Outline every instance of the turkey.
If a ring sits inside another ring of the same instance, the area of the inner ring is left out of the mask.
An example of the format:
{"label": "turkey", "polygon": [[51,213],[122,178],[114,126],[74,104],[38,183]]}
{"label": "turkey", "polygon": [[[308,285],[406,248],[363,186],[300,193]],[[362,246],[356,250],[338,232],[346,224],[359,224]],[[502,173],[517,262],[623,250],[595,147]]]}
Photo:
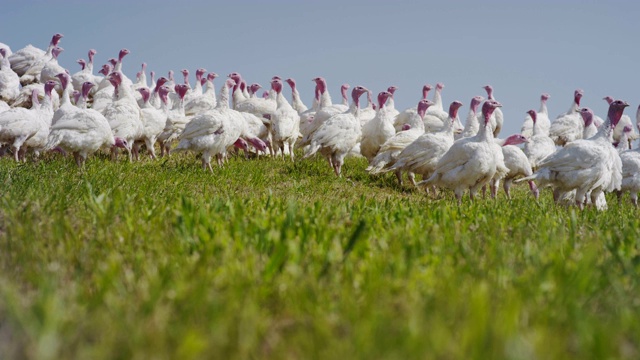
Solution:
{"label": "turkey", "polygon": [[378,152],[382,144],[395,135],[395,130],[393,126],[393,112],[385,104],[392,96],[391,92],[385,91],[379,93],[377,97],[378,101],[378,110],[376,116],[362,127],[362,138],[360,148],[361,153],[370,163]]}
{"label": "turkey", "polygon": [[[425,113],[416,112],[413,119],[408,120],[408,124],[412,126],[407,130],[398,132],[392,137],[387,140],[380,148],[377,154],[366,169],[370,174],[374,175],[382,172],[386,167],[390,167],[394,165],[399,154],[409,145],[425,132],[424,123],[423,119],[428,109],[433,103],[430,101],[426,102],[419,102],[417,108],[419,111],[421,107],[425,109]],[[401,172],[395,172],[400,186],[402,184]]]}
{"label": "turkey", "polygon": [[151,94],[149,89],[145,87],[142,87],[137,90],[141,95],[143,100],[143,104],[140,110],[140,115],[143,126],[143,131],[140,139],[134,145],[134,151],[136,154],[141,143],[144,143],[152,159],[156,159],[156,156],[154,146],[159,135],[163,132],[167,119],[167,115],[165,112],[154,107],[149,102]]}
{"label": "turkey", "polygon": [[579,110],[579,112],[583,120],[583,130],[582,139],[588,139],[595,135],[598,130],[594,122],[594,115],[593,111],[586,107]]}
{"label": "turkey", "polygon": [[[160,99],[159,93],[161,88],[164,86],[166,86],[170,93],[171,90],[168,85],[166,85],[168,83],[168,79],[164,77],[159,77],[161,78],[158,78],[154,85],[154,88],[151,94],[150,103],[153,107],[160,108],[168,105],[167,103],[163,103]],[[168,96],[167,99],[168,101]]]}
{"label": "turkey", "polygon": [[294,79],[293,78],[289,78],[285,80],[291,88],[292,92],[292,99],[291,104],[292,108],[298,112],[298,114],[302,114],[304,112],[308,110],[308,107],[304,104],[300,98],[299,92],[298,91],[296,87],[296,83]]}
{"label": "turkey", "polygon": [[436,86],[433,102],[434,104],[435,105],[431,106],[427,112],[428,115],[429,111],[433,112],[437,112],[444,111],[443,104],[442,95],[442,91],[445,87],[443,83],[437,83]]}
{"label": "turkey", "polygon": [[20,93],[20,84],[18,75],[11,69],[10,63],[8,59],[8,54],[6,48],[0,48],[0,100],[4,101],[8,103],[12,103],[16,99]]}
{"label": "turkey", "polygon": [[113,86],[109,80],[108,76],[111,72],[112,68],[110,64],[104,64],[99,72],[105,76],[99,83],[97,87],[98,89],[93,96],[93,101],[92,108],[97,111],[102,112],[113,100],[114,90]]}
{"label": "turkey", "polygon": [[[307,126],[301,126],[301,130],[303,137],[300,144],[303,146],[309,145],[315,133],[327,120],[335,115],[348,111],[343,104],[333,105],[332,100],[327,88],[326,80],[322,77],[318,77],[313,79],[316,84],[320,94],[320,100],[317,111],[313,117],[313,121],[307,124]],[[341,92],[346,92],[349,86],[348,84],[343,84],[341,87]]]}
{"label": "turkey", "polygon": [[38,82],[44,83],[49,80],[56,80],[56,75],[62,72],[68,72],[66,69],[59,65],[58,60],[58,56],[65,50],[60,47],[55,47],[52,51],[52,58],[45,63],[40,73]]}
{"label": "turkey", "polygon": [[[114,71],[108,77],[114,88],[114,100],[104,109],[103,114],[108,121],[114,136],[123,139],[129,160],[133,161],[132,147],[135,141],[141,137],[143,130],[143,126],[140,117],[140,110],[129,86],[123,85],[123,75],[118,71]],[[112,159],[115,160],[117,156],[117,146],[112,149]]]}
{"label": "turkey", "polygon": [[[394,122],[394,127],[397,132],[401,131],[403,126],[406,124],[413,126],[412,122],[417,119],[421,119],[417,115],[417,107],[411,107],[401,112],[395,117]],[[422,89],[422,100],[426,100],[429,92],[432,88],[432,86],[428,84],[425,84]]]}
{"label": "turkey", "polygon": [[[122,71],[122,66],[123,60],[126,55],[130,54],[129,50],[125,48],[125,49],[120,50],[116,64],[114,65],[113,72],[117,72],[119,73],[121,78],[122,78],[121,83],[121,85],[126,86],[132,89],[133,83]],[[130,95],[134,96],[135,99],[135,96],[132,92]]]}
{"label": "turkey", "polygon": [[477,111],[478,107],[485,99],[481,96],[476,96],[471,99],[470,109],[466,119],[465,126],[461,134],[456,138],[465,138],[474,136],[478,133],[480,124],[480,120]]}
{"label": "turkey", "polygon": [[[632,141],[638,139],[638,135],[633,129],[633,123],[631,119],[628,115],[623,115],[615,129],[614,128],[613,139],[615,142],[619,142],[621,137],[623,134],[623,129],[630,125],[631,131],[627,135],[628,141]],[[610,104],[615,100],[611,96],[607,96],[603,98],[608,104]]]}
{"label": "turkey", "polygon": [[[491,124],[494,137],[497,137],[501,130],[503,125],[503,114],[501,109],[497,108],[494,112],[493,117],[491,120]],[[487,85],[483,87],[487,93],[488,100],[496,100],[493,96],[493,89],[491,85]]]}
{"label": "turkey", "polygon": [[582,138],[583,126],[584,123],[578,111],[583,92],[580,88],[574,91],[574,99],[568,111],[564,114],[559,115],[550,126],[549,133],[549,137],[553,140],[556,145],[565,146],[566,144]]}
{"label": "turkey", "polygon": [[[44,149],[52,149],[58,147],[73,154],[78,167],[83,167],[88,155],[93,153],[103,147],[109,148],[115,146],[126,148],[126,141],[119,138],[114,138],[107,120],[103,115],[92,109],[81,109],[66,114],[62,117],[52,126]],[[86,101],[91,89],[95,85],[91,82],[85,82],[82,86],[82,98]]]}
{"label": "turkey", "polygon": [[[444,87],[443,83],[437,83],[434,98],[434,106],[429,108],[429,109],[425,115],[423,120],[425,128],[425,132],[440,132],[445,126],[449,126],[446,122],[450,120],[449,113],[443,110],[442,103],[442,97],[441,92]],[[464,128],[457,115],[457,110],[455,119],[454,117],[453,130],[455,134],[461,134]],[[438,107],[437,102],[441,102]]]}
{"label": "turkey", "polygon": [[359,116],[358,118],[362,127],[363,126],[374,118],[377,112],[376,107],[373,101],[371,93],[367,93],[367,97],[368,105],[364,108],[360,110]]}
{"label": "turkey", "polygon": [[486,100],[482,107],[483,123],[478,132],[475,136],[456,141],[437,163],[435,171],[431,177],[417,184],[420,185],[434,185],[453,189],[459,205],[465,190],[469,189],[470,198],[473,200],[478,189],[482,188],[492,180],[498,171],[508,172],[508,169],[497,169],[501,164],[497,163],[491,118],[495,109],[502,105],[494,100]]}
{"label": "turkey", "polygon": [[294,146],[299,136],[299,130],[300,118],[297,112],[288,102],[282,94],[282,89],[283,85],[281,81],[276,79],[271,81],[272,90],[276,92],[277,108],[271,117],[271,126],[273,134],[273,147],[280,150],[284,159],[285,152],[289,152],[291,161],[294,161]]}
{"label": "turkey", "polygon": [[220,97],[215,109],[206,112],[195,116],[185,127],[183,132],[179,135],[179,143],[174,151],[184,151],[188,150],[198,153],[202,153],[202,165],[204,170],[208,169],[213,172],[210,162],[211,156],[216,156],[219,167],[223,164],[222,160],[226,152],[228,147],[235,143],[238,137],[231,133],[229,128],[232,127],[231,120],[229,114],[229,89],[235,85],[235,81],[231,79],[227,79],[220,92]]}
{"label": "turkey", "polygon": [[392,85],[392,86],[388,87],[387,91],[391,94],[391,96],[387,101],[385,106],[387,109],[387,113],[388,111],[394,120],[399,113],[399,112],[395,107],[394,96],[395,92],[398,88],[398,87]]}
{"label": "turkey", "polygon": [[250,96],[250,98],[255,98],[257,97],[257,93],[262,86],[261,85],[257,83],[253,83],[248,87],[248,91]]}
{"label": "turkey", "polygon": [[[638,192],[640,192],[640,147],[632,150],[628,150],[620,152],[620,156],[622,165],[622,178],[620,191],[618,193],[618,199],[625,192],[629,191],[632,204],[637,208],[638,206]],[[629,144],[621,141],[619,146],[624,146]],[[631,128],[628,132],[631,133]]]}
{"label": "turkey", "polygon": [[352,91],[352,96],[353,102],[347,111],[333,116],[321,125],[321,126],[314,134],[311,140],[310,145],[305,154],[305,158],[312,156],[319,151],[327,158],[335,173],[339,178],[341,175],[341,170],[345,156],[357,145],[360,140],[361,134],[360,124],[358,119],[359,111],[359,100],[360,96],[369,90],[361,86],[355,86]]}
{"label": "turkey", "polygon": [[[19,76],[23,76],[33,65],[39,63],[41,59],[44,66],[44,62],[50,58],[52,49],[58,45],[59,41],[63,38],[63,34],[54,34],[46,51],[44,51],[35,47],[30,44],[24,48],[15,52],[8,57],[11,64],[11,67]],[[37,72],[38,75],[42,68],[40,67]]]}
{"label": "turkey", "polygon": [[49,81],[44,85],[45,91],[45,101],[41,106],[37,99],[37,89],[33,90],[32,101],[33,105],[31,109],[17,108],[13,108],[7,111],[0,113],[0,142],[10,144],[12,150],[16,161],[24,160],[27,148],[32,148],[38,152],[43,148],[48,135],[53,113],[51,97],[51,93],[56,84],[54,81]]}
{"label": "turkey", "polygon": [[[515,145],[524,144],[528,142],[527,138],[520,134],[514,134],[505,139],[501,146],[505,166],[507,167],[508,172],[504,178],[503,188],[508,199],[511,199],[510,190],[513,180],[520,177],[531,176],[533,173],[531,165],[523,151]],[[534,182],[530,180],[528,183],[533,196],[538,200],[539,192]],[[492,194],[496,194],[499,183],[499,179],[496,179],[492,185]]]}
{"label": "turkey", "polygon": [[[384,171],[395,171],[397,174],[402,171],[408,172],[410,180],[415,187],[416,184],[414,174],[420,174],[424,180],[429,178],[433,173],[440,158],[447,152],[454,142],[454,128],[459,108],[464,105],[460,101],[455,101],[450,104],[448,118],[439,132],[422,134],[413,142],[405,148],[402,151],[397,157],[396,163]],[[397,175],[399,179],[401,175]]]}
{"label": "turkey", "polygon": [[141,70],[136,74],[136,82],[132,84],[132,89],[136,91],[137,91],[142,88],[148,88],[146,73],[147,63],[142,62],[141,66]]}
{"label": "turkey", "polygon": [[556,151],[556,147],[552,139],[538,127],[537,120],[538,113],[534,110],[529,110],[527,113],[532,120],[532,132],[528,142],[525,143],[524,148],[524,153],[527,157],[533,170],[536,171],[541,161]]}
{"label": "turkey", "polygon": [[161,156],[169,155],[171,147],[171,142],[179,137],[180,134],[190,120],[190,118],[186,117],[184,107],[184,98],[188,90],[187,86],[183,84],[175,85],[175,90],[178,95],[178,100],[174,102],[174,105],[167,115],[165,125],[163,131],[158,135],[157,139],[160,144],[161,152]]}
{"label": "turkey", "polygon": [[236,82],[233,95],[236,103],[234,110],[250,113],[258,117],[262,117],[262,114],[272,114],[276,109],[277,103],[276,105],[275,97],[270,97],[269,99],[255,98],[246,98],[239,87],[242,79],[239,73],[232,73],[227,76]]}
{"label": "turkey", "polygon": [[215,73],[208,73],[206,80],[206,88],[202,96],[195,98],[188,103],[185,104],[185,113],[187,116],[191,116],[199,114],[214,109],[216,106],[216,95],[214,86],[213,81],[218,75]]}
{"label": "turkey", "polygon": [[627,103],[620,100],[615,100],[610,104],[607,119],[599,129],[596,135],[589,139],[580,139],[566,144],[564,148],[557,151],[541,162],[539,170],[533,175],[516,181],[516,182],[534,180],[541,186],[551,185],[554,189],[554,200],[558,201],[565,194],[575,190],[575,203],[581,210],[585,202],[585,195],[589,192],[592,203],[596,204],[598,210],[606,210],[606,201],[599,204],[596,201],[603,192],[608,192],[620,189],[622,177],[622,165],[619,154],[612,145],[612,134],[613,130],[620,120]]}
{"label": "turkey", "polygon": [[0,49],[5,49],[6,56],[7,58],[13,54],[13,53],[10,47],[6,44],[0,42]]}
{"label": "turkey", "polygon": [[52,124],[55,124],[59,118],[60,118],[66,113],[75,111],[77,109],[71,102],[70,98],[72,90],[73,90],[70,81],[70,76],[65,72],[61,72],[55,77],[59,80],[62,91],[62,97],[60,103],[60,107],[54,112],[52,120]]}
{"label": "turkey", "polygon": [[196,82],[194,88],[189,90],[185,96],[184,100],[185,106],[185,113],[186,111],[186,105],[198,98],[203,96],[203,92],[201,80],[202,80],[203,76],[206,72],[206,69],[200,68],[196,70]]}
{"label": "turkey", "polygon": [[[550,95],[546,93],[543,93],[540,98],[540,108],[537,114],[537,123],[538,129],[540,134],[544,134],[548,136],[549,130],[551,124],[548,116],[547,101],[550,97]],[[530,138],[532,135],[533,123],[532,119],[529,114],[525,119],[521,128],[521,134],[527,138]]]}

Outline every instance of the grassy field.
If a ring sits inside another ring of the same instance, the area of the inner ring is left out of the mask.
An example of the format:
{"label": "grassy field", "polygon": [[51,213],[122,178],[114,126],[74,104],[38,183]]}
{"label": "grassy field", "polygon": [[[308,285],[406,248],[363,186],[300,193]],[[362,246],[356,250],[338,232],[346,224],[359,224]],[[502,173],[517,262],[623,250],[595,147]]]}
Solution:
{"label": "grassy field", "polygon": [[553,359],[637,359],[640,355],[640,219],[625,197],[622,206],[609,196],[610,210],[599,213],[590,208],[583,212],[554,206],[546,190],[537,204],[523,186],[516,189],[514,199],[482,200],[457,206],[450,192],[436,199],[408,187],[398,188],[392,175],[370,178],[363,159],[349,159],[339,180],[321,159],[292,162],[234,159],[213,174],[202,171],[194,157],[180,155],[156,162],[109,162],[105,157],[90,158],[84,171],[78,170],[72,160],[52,156],[37,163],[16,164],[7,158],[0,159],[0,358],[67,359],[217,358],[221,359],[306,358],[343,359]]}

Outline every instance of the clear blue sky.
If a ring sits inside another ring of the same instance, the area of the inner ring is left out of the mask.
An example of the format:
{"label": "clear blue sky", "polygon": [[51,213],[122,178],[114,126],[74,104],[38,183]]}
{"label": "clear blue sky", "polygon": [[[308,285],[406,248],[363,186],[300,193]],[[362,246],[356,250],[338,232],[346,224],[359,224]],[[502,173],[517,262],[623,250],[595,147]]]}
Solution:
{"label": "clear blue sky", "polygon": [[97,49],[97,67],[126,47],[132,52],[125,60],[124,72],[133,79],[142,62],[148,62],[148,69],[163,74],[170,70],[205,68],[224,76],[233,71],[239,71],[248,82],[257,82],[265,86],[273,75],[296,78],[305,103],[310,103],[312,96],[312,77],[322,76],[327,79],[334,100],[339,99],[339,84],[364,85],[376,94],[391,85],[397,85],[396,106],[400,109],[416,105],[423,84],[441,82],[446,85],[443,94],[445,104],[461,99],[465,115],[472,95],[485,95],[481,85],[493,84],[496,98],[504,105],[505,122],[502,137],[518,131],[527,109],[538,109],[540,92],[550,92],[549,110],[552,119],[569,107],[574,88],[585,89],[583,103],[604,118],[607,104],[601,98],[607,94],[627,101],[633,106],[625,112],[633,118],[639,101],[640,51],[638,46],[640,7],[639,2],[553,1],[310,1],[236,1],[220,4],[209,1],[66,1],[3,1],[0,17],[0,40],[17,50],[30,43],[44,49],[54,32],[63,33],[61,63],[73,73],[80,69],[74,60],[85,56],[89,48]]}

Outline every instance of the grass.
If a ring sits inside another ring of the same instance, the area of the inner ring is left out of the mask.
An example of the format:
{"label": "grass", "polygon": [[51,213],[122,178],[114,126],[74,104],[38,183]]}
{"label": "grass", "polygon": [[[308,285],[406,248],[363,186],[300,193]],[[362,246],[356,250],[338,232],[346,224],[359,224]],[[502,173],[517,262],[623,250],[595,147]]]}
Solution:
{"label": "grass", "polygon": [[37,163],[17,164],[6,158],[0,161],[0,349],[3,358],[64,359],[161,358],[195,359],[199,358],[252,359],[272,358],[389,359],[431,358],[534,359],[561,358],[591,359],[640,357],[640,219],[627,200],[618,205],[611,196],[607,212],[579,211],[554,206],[547,191],[536,204],[523,186],[516,189],[514,199],[466,201],[458,208],[450,192],[435,200],[418,191],[397,186],[393,175],[371,178],[365,171],[364,159],[349,159],[339,180],[321,159],[293,163],[270,159],[234,159],[213,173],[203,172],[192,156],[176,156],[156,162],[110,162],[104,157],[92,157],[81,172],[71,160],[52,156]]}

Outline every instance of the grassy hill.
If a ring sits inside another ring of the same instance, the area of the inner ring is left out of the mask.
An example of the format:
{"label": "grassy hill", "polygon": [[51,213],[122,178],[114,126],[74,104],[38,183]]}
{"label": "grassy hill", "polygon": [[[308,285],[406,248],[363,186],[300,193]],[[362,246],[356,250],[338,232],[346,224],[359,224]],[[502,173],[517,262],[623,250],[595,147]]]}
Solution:
{"label": "grassy hill", "polygon": [[537,204],[524,186],[516,188],[514,199],[464,201],[459,208],[449,191],[434,199],[421,191],[396,186],[394,175],[370,178],[363,159],[349,159],[339,180],[321,158],[293,163],[274,159],[246,160],[238,157],[211,173],[203,171],[193,156],[184,154],[155,162],[110,162],[104,157],[91,157],[83,170],[78,170],[72,160],[50,156],[37,163],[17,164],[6,158],[0,160],[0,350],[4,358],[180,358],[260,359],[264,358],[395,359],[432,358],[469,359],[640,358],[640,218],[626,196],[621,206],[609,195],[609,211],[597,213],[592,207],[583,212],[555,206],[546,190]]}

